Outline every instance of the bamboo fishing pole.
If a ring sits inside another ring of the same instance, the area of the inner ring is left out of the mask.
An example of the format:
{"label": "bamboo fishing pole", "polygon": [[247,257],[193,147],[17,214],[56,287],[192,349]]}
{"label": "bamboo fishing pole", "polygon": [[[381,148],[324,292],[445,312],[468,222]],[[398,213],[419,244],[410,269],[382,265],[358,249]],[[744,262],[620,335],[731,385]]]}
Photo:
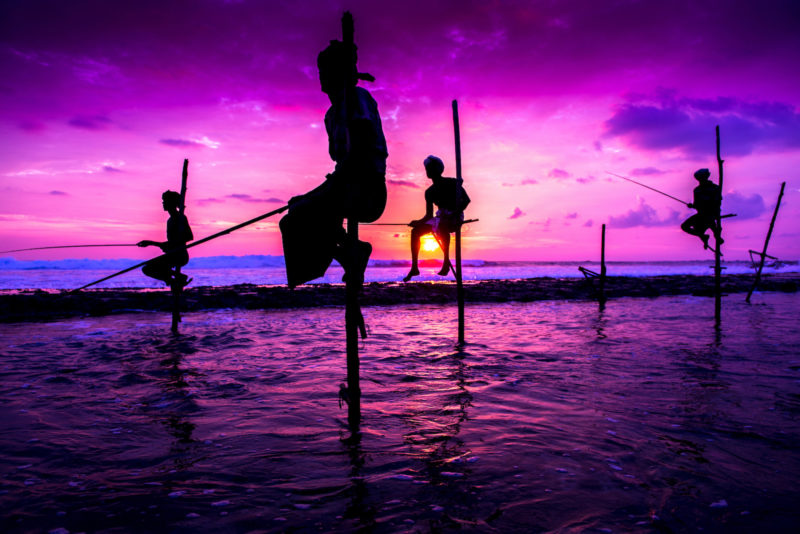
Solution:
{"label": "bamboo fishing pole", "polygon": [[624,176],[608,171],[606,173],[628,181],[646,188],[665,196],[677,201],[683,204],[688,206],[690,204],[683,200],[664,192],[640,182],[634,180]]}
{"label": "bamboo fishing pole", "polygon": [[[277,209],[244,222],[224,230],[188,244],[186,248],[191,248],[228,234],[245,227],[256,223],[262,220],[287,210],[290,206],[286,205]],[[113,274],[85,285],[73,290],[68,293],[73,293],[134,270],[143,266],[153,260],[166,256],[168,252],[154,258],[144,261]]]}
{"label": "bamboo fishing pole", "polygon": [[77,248],[104,247],[132,247],[139,246],[136,244],[82,244],[80,245],[68,245],[50,246],[26,248],[12,250],[0,251],[0,254],[29,251],[42,250],[54,249]]}
{"label": "bamboo fishing pole", "polygon": [[[413,227],[412,223],[360,223],[360,226],[402,226]],[[470,219],[460,222],[461,226],[462,225],[479,221],[479,219]]]}

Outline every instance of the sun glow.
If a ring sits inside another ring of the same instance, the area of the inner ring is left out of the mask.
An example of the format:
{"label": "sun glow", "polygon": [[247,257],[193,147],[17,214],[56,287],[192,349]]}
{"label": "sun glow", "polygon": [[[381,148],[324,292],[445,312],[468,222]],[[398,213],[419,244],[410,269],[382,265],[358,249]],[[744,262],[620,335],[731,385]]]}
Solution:
{"label": "sun glow", "polygon": [[439,245],[435,237],[431,234],[426,234],[421,237],[421,251],[432,252],[439,250]]}

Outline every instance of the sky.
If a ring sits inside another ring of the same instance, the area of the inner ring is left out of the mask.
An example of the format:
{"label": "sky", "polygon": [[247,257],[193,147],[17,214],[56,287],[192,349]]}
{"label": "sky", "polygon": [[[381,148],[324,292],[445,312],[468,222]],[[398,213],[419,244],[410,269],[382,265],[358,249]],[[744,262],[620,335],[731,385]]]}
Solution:
{"label": "sky", "polygon": [[[333,168],[322,119],[330,101],[319,89],[315,58],[331,39],[340,38],[340,17],[345,8],[353,13],[360,71],[372,73],[376,82],[360,82],[377,100],[389,149],[387,209],[379,222],[403,223],[424,215],[424,157],[433,153],[445,161],[445,176],[456,174],[451,100],[459,100],[464,185],[473,201],[465,215],[480,221],[464,228],[464,257],[489,260],[598,260],[602,223],[607,225],[607,260],[711,260],[698,238],[683,234],[678,225],[693,212],[679,202],[610,175],[617,172],[690,202],[697,168],[707,167],[718,182],[714,127],[719,124],[724,165],[723,212],[738,214],[724,221],[725,259],[746,259],[748,249],[761,250],[782,181],[787,183],[769,253],[784,259],[800,259],[800,5],[797,1],[465,1],[296,1],[4,0],[0,5],[0,249],[88,243],[134,243],[142,239],[163,240],[166,217],[159,198],[164,189],[179,190],[183,158],[190,160],[186,212],[198,239],[271,210],[319,184]],[[276,217],[192,250],[195,256],[282,254]],[[375,226],[361,228],[361,237],[373,243],[373,259],[408,258],[409,236],[406,227]],[[19,259],[150,257],[153,250],[118,247],[34,252],[14,255]]]}

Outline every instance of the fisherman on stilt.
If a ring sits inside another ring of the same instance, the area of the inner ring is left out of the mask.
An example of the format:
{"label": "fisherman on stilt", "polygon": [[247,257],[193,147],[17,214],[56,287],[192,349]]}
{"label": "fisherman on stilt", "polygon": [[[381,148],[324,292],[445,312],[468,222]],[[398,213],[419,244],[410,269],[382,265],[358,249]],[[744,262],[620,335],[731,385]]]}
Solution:
{"label": "fisherman on stilt", "polygon": [[187,217],[179,211],[182,196],[177,192],[169,190],[162,194],[162,204],[164,211],[168,212],[170,216],[167,222],[167,241],[159,242],[148,240],[143,240],[136,244],[140,247],[158,246],[165,254],[146,263],[142,268],[142,272],[149,277],[163,281],[167,286],[182,288],[188,284],[191,280],[188,276],[182,273],[176,273],[174,269],[186,265],[189,260],[186,244],[194,239]]}
{"label": "fisherman on stilt", "polygon": [[724,242],[720,235],[717,220],[720,216],[721,202],[721,191],[718,185],[710,181],[710,171],[705,167],[695,172],[694,177],[700,183],[694,190],[693,202],[686,205],[698,211],[681,224],[681,229],[686,233],[697,236],[703,241],[704,249],[715,249],[709,245],[710,236],[706,234],[706,230],[711,230],[719,246]]}
{"label": "fisherman on stilt", "polygon": [[376,102],[368,91],[356,85],[359,80],[375,80],[371,75],[357,72],[356,46],[336,40],[320,53],[317,59],[321,89],[330,98],[331,106],[324,117],[328,136],[330,157],[335,161],[335,168],[321,185],[306,194],[292,198],[289,202],[289,212],[280,220],[288,284],[292,288],[324,275],[332,260],[336,259],[345,268],[345,277],[353,276],[355,281],[362,281],[372,248],[368,242],[346,239],[346,232],[342,225],[344,219],[354,217],[360,222],[373,222],[381,216],[385,208],[387,197],[385,178],[387,147]]}
{"label": "fisherman on stilt", "polygon": [[[449,258],[450,233],[454,232],[464,222],[464,210],[470,202],[467,192],[462,189],[459,204],[457,193],[458,185],[456,179],[443,177],[444,164],[440,158],[430,155],[424,161],[425,173],[432,181],[432,185],[425,191],[426,211],[424,217],[409,224],[413,227],[411,234],[411,249],[412,265],[410,271],[402,281],[408,282],[415,276],[419,275],[418,260],[421,239],[423,235],[430,233],[434,235],[443,251],[443,265],[438,274],[445,277],[453,267]],[[433,210],[435,204],[438,209],[434,217]]]}

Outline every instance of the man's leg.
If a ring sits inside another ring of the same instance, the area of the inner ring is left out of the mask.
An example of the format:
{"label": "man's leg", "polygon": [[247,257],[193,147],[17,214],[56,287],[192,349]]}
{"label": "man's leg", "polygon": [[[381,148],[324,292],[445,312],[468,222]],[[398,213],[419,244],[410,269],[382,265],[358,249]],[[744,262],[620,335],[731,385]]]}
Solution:
{"label": "man's leg", "polygon": [[438,274],[441,276],[446,276],[452,268],[452,265],[449,258],[449,253],[450,235],[449,231],[442,232],[440,231],[437,235],[438,240],[443,252],[443,264],[441,269]]}
{"label": "man's leg", "polygon": [[425,224],[421,224],[413,228],[411,232],[411,253],[412,265],[410,271],[403,280],[405,282],[409,281],[415,276],[420,274],[418,267],[418,260],[421,236],[432,231],[432,226]]}
{"label": "man's leg", "polygon": [[708,249],[708,243],[709,237],[705,233],[708,227],[703,217],[698,214],[694,214],[681,224],[681,229],[688,234],[698,236],[704,244],[704,248]]}
{"label": "man's leg", "polygon": [[158,257],[145,264],[142,268],[142,272],[147,276],[163,282],[168,285],[170,285],[172,278],[171,266],[165,257]]}

